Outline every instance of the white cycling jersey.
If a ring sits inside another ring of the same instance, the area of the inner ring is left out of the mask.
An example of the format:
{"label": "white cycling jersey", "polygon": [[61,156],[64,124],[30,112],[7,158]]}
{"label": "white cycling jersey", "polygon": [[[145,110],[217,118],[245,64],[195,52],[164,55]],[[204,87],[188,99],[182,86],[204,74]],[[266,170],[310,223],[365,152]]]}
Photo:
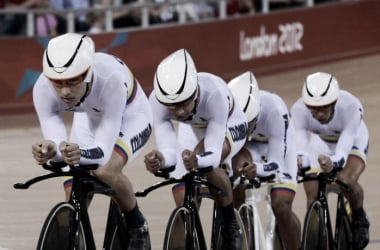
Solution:
{"label": "white cycling jersey", "polygon": [[297,132],[297,153],[303,157],[303,165],[319,169],[318,156],[322,154],[330,155],[335,167],[344,167],[349,155],[353,154],[361,158],[365,163],[368,147],[369,135],[368,130],[363,120],[363,108],[359,100],[347,91],[341,90],[335,106],[333,117],[327,124],[322,124],[313,117],[310,111],[303,102],[302,98],[296,101],[291,109],[291,113]]}
{"label": "white cycling jersey", "polygon": [[229,160],[244,144],[247,131],[247,123],[244,113],[234,103],[232,95],[224,80],[216,76],[209,73],[198,73],[199,98],[198,103],[191,118],[188,121],[179,123],[178,136],[178,140],[174,125],[175,117],[170,113],[168,109],[157,100],[153,92],[149,98],[153,110],[156,142],[159,149],[163,154],[165,158],[167,167],[176,165],[176,172],[182,173],[183,162],[177,162],[177,153],[183,149],[193,150],[199,141],[204,138],[205,153],[197,155],[198,160],[198,164],[200,168],[212,166],[217,167],[221,162],[221,157],[223,145],[226,137],[230,140],[231,152],[228,158]]}
{"label": "white cycling jersey", "polygon": [[[96,53],[92,66],[93,78],[88,96],[74,108],[68,108],[57,94],[51,82],[42,73],[38,79],[33,90],[33,101],[40,123],[44,138],[54,141],[58,145],[64,140],[80,144],[81,155],[80,164],[97,164],[104,165],[109,159],[114,149],[127,160],[132,160],[147,142],[152,130],[152,114],[147,97],[129,69],[119,58],[103,53]],[[60,113],[69,111],[74,112],[73,121],[68,140],[66,127]],[[55,160],[62,160],[58,147]]]}
{"label": "white cycling jersey", "polygon": [[257,174],[260,176],[266,176],[272,173],[271,169],[273,165],[277,165],[282,175],[282,182],[290,184],[286,187],[295,191],[297,183],[297,159],[295,139],[295,131],[293,123],[290,118],[289,112],[287,107],[283,100],[277,95],[264,90],[260,90],[260,111],[257,118],[256,128],[249,137],[245,147],[248,148],[257,167]]}

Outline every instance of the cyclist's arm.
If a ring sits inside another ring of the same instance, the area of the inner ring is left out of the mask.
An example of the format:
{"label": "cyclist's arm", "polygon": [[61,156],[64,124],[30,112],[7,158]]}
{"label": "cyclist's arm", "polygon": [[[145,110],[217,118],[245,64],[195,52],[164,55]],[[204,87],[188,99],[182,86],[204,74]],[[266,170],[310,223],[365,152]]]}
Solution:
{"label": "cyclist's arm", "polygon": [[334,167],[344,167],[345,163],[354,143],[354,139],[355,139],[359,130],[362,119],[363,114],[362,113],[362,109],[356,105],[352,104],[345,109],[344,114],[343,122],[345,126],[340,136],[336,146],[335,154],[331,158]]}
{"label": "cyclist's arm", "polygon": [[211,167],[209,166],[215,167],[219,166],[223,148],[223,144],[226,136],[227,123],[230,110],[228,98],[223,93],[218,91],[213,94],[207,101],[206,106],[207,111],[210,115],[211,118],[208,123],[205,134],[204,139],[204,144],[205,152],[197,155],[198,161],[198,167],[200,168]]}
{"label": "cyclist's arm", "polygon": [[176,132],[173,124],[170,119],[170,114],[168,110],[161,104],[157,100],[153,92],[149,97],[149,101],[151,105],[153,114],[154,125],[155,131],[155,138],[156,144],[159,150],[162,154],[165,160],[165,165],[167,165],[163,167],[168,167],[176,165],[177,161],[176,154],[177,143]]}
{"label": "cyclist's arm", "polygon": [[[99,96],[101,105],[104,109],[100,120],[98,126],[94,128],[94,142],[86,147],[82,146],[80,149],[81,153],[80,164],[97,164],[104,165],[109,159],[113,150],[116,141],[120,132],[123,114],[127,103],[127,86],[125,86],[126,79],[124,79],[124,75],[116,72],[106,81],[110,82],[104,86]],[[90,117],[91,114],[87,113]]]}
{"label": "cyclist's arm", "polygon": [[56,154],[53,160],[56,161],[62,161],[61,155],[58,147],[61,142],[67,140],[67,133],[65,125],[63,120],[59,113],[64,109],[64,105],[55,92],[52,85],[46,77],[41,74],[33,88],[33,102],[39,121],[42,133],[45,140],[50,140],[54,142],[56,146]]}
{"label": "cyclist's arm", "polygon": [[[282,114],[278,109],[272,111],[268,117],[271,119],[266,122],[269,131],[268,138],[269,139],[268,146],[267,163],[263,164],[258,162],[258,167],[257,171],[259,176],[266,176],[272,173],[276,167],[280,170],[285,171],[285,156],[288,150],[288,134],[289,126],[294,126],[290,123],[290,119],[288,114]],[[293,129],[293,127],[290,128]]]}
{"label": "cyclist's arm", "polygon": [[309,146],[309,137],[307,129],[307,120],[306,118],[308,114],[306,108],[303,103],[301,98],[292,106],[291,111],[291,119],[293,123],[295,130],[295,134],[296,146],[297,154],[300,160],[300,164],[304,167],[310,167],[309,152],[308,154],[307,149]]}

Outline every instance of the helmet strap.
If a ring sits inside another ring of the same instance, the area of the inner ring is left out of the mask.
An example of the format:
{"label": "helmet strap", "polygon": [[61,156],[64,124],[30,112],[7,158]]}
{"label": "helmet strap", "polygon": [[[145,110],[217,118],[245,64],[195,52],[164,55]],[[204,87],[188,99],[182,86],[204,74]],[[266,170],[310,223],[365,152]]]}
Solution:
{"label": "helmet strap", "polygon": [[194,106],[192,111],[190,113],[188,120],[191,120],[194,114],[196,114],[197,104],[198,106],[199,100],[199,93],[198,89],[199,91],[198,87],[195,94],[195,97],[193,101],[194,102]]}
{"label": "helmet strap", "polygon": [[330,116],[327,122],[330,122],[333,118],[335,114],[335,109],[336,101],[334,102],[331,104],[330,103],[332,110]]}
{"label": "helmet strap", "polygon": [[80,101],[74,106],[80,106],[81,103],[84,102],[85,98],[88,96],[90,88],[90,83],[92,82],[84,82],[86,85],[86,90],[84,94],[81,98]]}

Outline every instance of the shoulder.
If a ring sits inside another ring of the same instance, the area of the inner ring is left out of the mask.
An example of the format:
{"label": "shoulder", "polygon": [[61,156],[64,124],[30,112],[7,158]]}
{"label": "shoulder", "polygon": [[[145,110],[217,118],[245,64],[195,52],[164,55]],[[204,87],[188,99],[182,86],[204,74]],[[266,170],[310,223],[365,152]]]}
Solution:
{"label": "shoulder", "polygon": [[[92,68],[97,81],[103,82],[104,84],[108,82],[112,83],[113,82],[124,82],[128,85],[133,82],[134,77],[132,72],[124,62],[120,59],[112,55],[105,53],[98,52],[95,54],[94,63],[92,64]],[[109,81],[110,78],[113,81]]]}
{"label": "shoulder", "polygon": [[94,61],[93,66],[99,65],[106,66],[110,64],[112,65],[116,64],[114,65],[120,64],[120,63],[115,56],[106,53],[100,52],[96,52],[94,57]]}
{"label": "shoulder", "polygon": [[303,109],[306,108],[306,107],[302,99],[302,97],[298,99],[293,103],[292,107],[291,105],[291,110],[299,109]]}
{"label": "shoulder", "polygon": [[123,70],[121,71],[129,70],[129,67],[125,64],[123,60],[122,60],[116,56],[106,53],[100,52],[96,52],[95,54],[93,66],[96,68],[100,67],[104,68],[108,71]]}
{"label": "shoulder", "polygon": [[33,95],[42,93],[41,94],[45,95],[54,90],[52,85],[48,78],[42,73],[41,73],[39,77],[37,79],[33,87]]}
{"label": "shoulder", "polygon": [[264,90],[260,90],[259,92],[260,98],[260,102],[262,106],[266,106],[266,108],[272,111],[278,111],[281,113],[288,113],[288,108],[284,101],[283,100],[278,94]]}
{"label": "shoulder", "polygon": [[339,93],[338,101],[341,100],[345,102],[353,102],[360,103],[360,102],[359,98],[354,95],[351,93],[345,90],[340,90],[340,95]]}
{"label": "shoulder", "polygon": [[201,92],[206,92],[210,94],[215,93],[230,93],[226,82],[220,77],[216,75],[209,73],[203,72],[199,72],[198,75],[198,84],[201,90]]}
{"label": "shoulder", "polygon": [[352,109],[361,110],[363,110],[363,107],[361,101],[355,96],[349,92],[344,90],[341,90],[336,104],[336,108],[341,110],[342,111],[346,110],[347,112],[351,112]]}
{"label": "shoulder", "polygon": [[306,117],[312,116],[311,115],[303,101],[302,97],[300,98],[294,102],[290,109],[290,113],[293,119],[297,119],[299,122],[300,118],[301,120],[306,119]]}
{"label": "shoulder", "polygon": [[156,97],[154,91],[152,91],[148,97],[148,99],[152,108],[155,108],[153,109],[164,107],[164,105],[159,102]]}
{"label": "shoulder", "polygon": [[197,74],[198,78],[198,82],[201,84],[208,84],[213,83],[217,85],[220,84],[226,84],[226,82],[220,77],[216,75],[210,73],[204,72],[200,72]]}

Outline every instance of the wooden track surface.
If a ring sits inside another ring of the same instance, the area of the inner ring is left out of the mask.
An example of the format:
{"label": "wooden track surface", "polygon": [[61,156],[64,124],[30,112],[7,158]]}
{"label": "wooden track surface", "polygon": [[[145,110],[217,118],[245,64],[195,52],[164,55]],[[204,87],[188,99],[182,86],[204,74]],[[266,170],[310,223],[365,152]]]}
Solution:
{"label": "wooden track surface", "polygon": [[[56,179],[37,184],[28,190],[13,190],[13,183],[24,181],[44,172],[40,167],[36,166],[31,156],[31,144],[42,137],[34,114],[30,115],[0,117],[0,240],[0,250],[10,249],[15,250],[34,250],[44,219],[53,205],[62,200],[64,195],[61,186],[61,179]],[[318,71],[330,72],[335,75],[339,82],[342,89],[346,89],[356,95],[361,99],[365,112],[365,120],[370,130],[370,148],[367,168],[360,180],[365,192],[365,206],[371,222],[371,241],[367,249],[371,250],[380,249],[380,214],[379,183],[380,173],[376,162],[380,162],[380,135],[378,122],[380,122],[380,103],[379,99],[380,91],[380,54],[301,69],[258,78],[260,88],[272,91],[281,95],[289,106],[300,96],[302,83],[306,75]],[[152,193],[146,198],[139,198],[138,203],[149,221],[153,250],[162,249],[162,240],[170,211],[174,208],[170,188],[163,188]],[[90,212],[99,250],[101,248],[106,212],[108,205],[108,200],[102,196],[96,196],[90,208]],[[130,177],[137,191],[161,180],[147,173],[142,163],[142,154],[133,164],[125,169],[125,173]],[[294,209],[302,221],[305,211],[305,199],[303,189],[300,185],[294,204]],[[205,202],[201,210],[205,228],[209,230],[211,202]],[[155,145],[152,139],[145,151],[152,149]]]}

